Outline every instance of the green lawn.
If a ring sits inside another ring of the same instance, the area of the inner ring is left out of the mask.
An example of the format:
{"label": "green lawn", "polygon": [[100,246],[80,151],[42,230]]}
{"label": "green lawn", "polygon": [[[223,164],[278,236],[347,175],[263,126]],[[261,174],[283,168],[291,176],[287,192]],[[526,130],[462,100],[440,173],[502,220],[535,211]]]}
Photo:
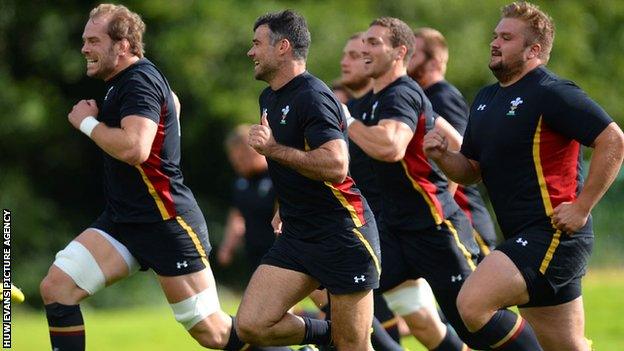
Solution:
{"label": "green lawn", "polygon": [[[84,311],[85,322],[87,326],[87,345],[89,351],[119,350],[117,351],[134,350],[166,351],[173,350],[203,350],[186,333],[182,327],[175,322],[168,306],[164,302],[152,308],[140,308],[121,310],[101,310],[89,309]],[[586,314],[586,328],[588,337],[593,339],[596,351],[624,351],[624,308],[621,303],[624,296],[624,270],[595,270],[590,272],[584,281],[584,294]],[[13,312],[12,335],[13,349],[26,351],[41,350],[49,350],[46,321],[44,314],[14,306]],[[404,340],[404,345],[412,351],[425,350],[412,338]],[[234,312],[236,303],[234,298],[227,298],[223,302],[229,312]]]}

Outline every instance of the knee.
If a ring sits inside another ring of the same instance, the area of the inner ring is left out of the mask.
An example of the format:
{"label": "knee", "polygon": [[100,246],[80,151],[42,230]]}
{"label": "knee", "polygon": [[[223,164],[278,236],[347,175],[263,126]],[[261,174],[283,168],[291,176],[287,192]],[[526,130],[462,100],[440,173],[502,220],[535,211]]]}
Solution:
{"label": "knee", "polygon": [[486,319],[484,324],[483,319],[487,314],[479,305],[479,300],[474,298],[473,293],[462,289],[459,293],[456,300],[457,308],[462,320],[470,332],[474,332],[480,329],[487,321]]}
{"label": "knee", "polygon": [[[212,331],[207,328],[197,328],[192,331],[189,331],[192,336],[202,347],[210,349],[223,349],[228,341],[228,333],[216,333]],[[234,328],[234,326],[231,327]]]}
{"label": "knee", "polygon": [[75,287],[76,291],[77,288],[71,279],[52,272],[49,272],[41,282],[39,287],[41,296],[44,304],[49,304],[55,302],[57,302],[69,305],[77,304],[81,299],[77,297],[72,288]]}
{"label": "knee", "polygon": [[263,340],[267,338],[269,329],[258,320],[253,318],[247,318],[243,316],[237,316],[235,328],[238,335],[241,340],[247,343],[257,345],[261,345]]}
{"label": "knee", "polygon": [[425,331],[432,328],[441,323],[437,315],[437,311],[432,310],[426,307],[423,307],[411,314],[409,319],[410,323],[409,325],[411,330],[421,330]]}

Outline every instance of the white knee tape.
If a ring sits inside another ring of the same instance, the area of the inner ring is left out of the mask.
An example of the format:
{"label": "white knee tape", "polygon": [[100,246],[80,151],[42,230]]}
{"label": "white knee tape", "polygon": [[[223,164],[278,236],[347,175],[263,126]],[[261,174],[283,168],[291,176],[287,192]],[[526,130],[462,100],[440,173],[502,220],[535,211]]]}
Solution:
{"label": "white knee tape", "polygon": [[138,262],[135,258],[125,246],[107,233],[99,229],[95,228],[88,228],[97,232],[109,242],[118,252],[122,256],[128,267],[129,275],[131,275],[135,273],[139,270],[140,266]]}
{"label": "white knee tape", "polygon": [[188,330],[204,319],[206,317],[219,310],[220,310],[220,305],[216,291],[216,288],[213,286],[201,292],[178,303],[170,304],[176,320],[184,326]]}
{"label": "white knee tape", "polygon": [[428,283],[422,282],[415,286],[407,286],[394,291],[388,292],[383,294],[390,309],[391,310],[400,316],[408,315],[417,311],[424,307],[428,307],[433,308],[435,305],[435,299],[432,291]]}
{"label": "white knee tape", "polygon": [[72,278],[76,285],[91,295],[105,286],[105,276],[92,254],[83,245],[75,241],[71,241],[66,248],[57,253],[54,265],[58,267]]}

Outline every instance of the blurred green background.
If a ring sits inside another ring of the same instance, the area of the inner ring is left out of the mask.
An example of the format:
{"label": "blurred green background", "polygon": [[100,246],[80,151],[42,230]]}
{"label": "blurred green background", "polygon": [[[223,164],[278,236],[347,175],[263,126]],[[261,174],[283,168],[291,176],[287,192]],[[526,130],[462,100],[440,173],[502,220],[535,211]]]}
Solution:
{"label": "blurred green background", "polygon": [[[141,14],[147,25],[145,55],[163,71],[182,101],[183,171],[208,220],[212,245],[218,246],[221,238],[233,172],[226,160],[222,145],[224,134],[237,123],[257,121],[258,115],[257,98],[266,83],[253,80],[252,63],[245,55],[251,44],[253,22],[261,14],[286,8],[295,9],[307,18],[312,36],[307,70],[329,83],[339,76],[339,62],[344,42],[353,32],[365,30],[374,18],[384,15],[399,17],[414,27],[429,26],[439,29],[447,38],[450,48],[450,59],[447,77],[471,102],[480,87],[495,81],[487,67],[491,34],[499,18],[499,8],[509,1],[434,0],[250,1],[206,1],[139,0],[122,2],[131,9]],[[32,1],[0,0],[0,111],[0,207],[12,210],[12,280],[26,292],[28,307],[41,308],[38,285],[57,252],[98,215],[103,207],[100,154],[97,147],[68,123],[66,115],[77,100],[93,98],[101,102],[104,83],[85,77],[85,59],[80,53],[82,31],[89,11],[99,3],[86,1]],[[609,112],[620,125],[624,124],[624,104],[620,87],[624,79],[624,2],[618,0],[535,1],[554,18],[558,30],[549,67],[559,75],[573,80]],[[591,264],[592,269],[605,268],[619,278],[624,274],[624,236],[622,229],[624,206],[624,181],[622,175],[594,211],[596,245]],[[84,303],[91,307],[124,307],[162,303],[162,297],[150,274],[140,274],[124,282],[123,294],[117,289],[102,292]],[[213,264],[217,282],[239,292],[246,283],[245,266],[241,254],[239,263],[226,269]]]}

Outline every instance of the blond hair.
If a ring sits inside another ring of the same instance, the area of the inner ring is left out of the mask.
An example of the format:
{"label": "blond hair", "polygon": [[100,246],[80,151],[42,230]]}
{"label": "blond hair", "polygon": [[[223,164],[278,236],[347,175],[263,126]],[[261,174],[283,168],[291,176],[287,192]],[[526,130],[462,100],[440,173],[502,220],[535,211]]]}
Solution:
{"label": "blond hair", "polygon": [[541,50],[538,56],[544,63],[548,62],[552,48],[555,34],[555,27],[552,18],[544,12],[540,10],[538,6],[527,2],[522,1],[513,3],[505,6],[501,9],[501,18],[513,18],[521,20],[527,24],[526,47],[536,43],[541,46]]}
{"label": "blond hair", "polygon": [[433,59],[439,62],[443,72],[446,70],[446,66],[448,62],[449,56],[448,46],[445,37],[438,31],[432,28],[422,27],[414,31],[414,36],[423,40],[423,47],[422,49],[425,55],[426,60]]}
{"label": "blond hair", "polygon": [[99,17],[106,17],[110,19],[108,25],[107,33],[111,38],[115,42],[125,39],[130,43],[130,52],[140,58],[144,57],[144,50],[143,35],[145,31],[145,24],[139,15],[131,11],[126,7],[122,5],[106,4],[101,4],[90,11],[89,19],[92,20]]}

